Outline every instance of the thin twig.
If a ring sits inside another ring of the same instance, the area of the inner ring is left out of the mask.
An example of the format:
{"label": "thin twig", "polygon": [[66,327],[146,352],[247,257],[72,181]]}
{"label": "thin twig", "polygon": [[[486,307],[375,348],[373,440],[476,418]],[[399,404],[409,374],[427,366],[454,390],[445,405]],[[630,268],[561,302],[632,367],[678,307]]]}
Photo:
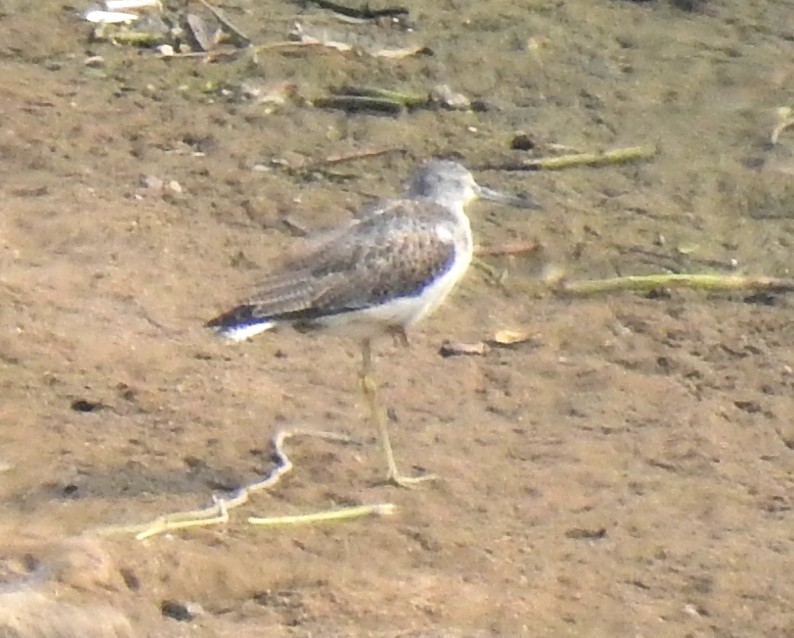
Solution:
{"label": "thin twig", "polygon": [[545,170],[557,170],[580,166],[598,166],[621,163],[635,160],[651,158],[660,151],[657,145],[641,145],[639,146],[620,148],[603,151],[579,153],[541,158],[529,158],[518,161],[510,161],[500,164],[491,164],[482,168],[486,170],[524,171]]}
{"label": "thin twig", "polygon": [[474,254],[477,256],[507,256],[527,254],[538,252],[543,250],[544,246],[541,242],[534,241],[529,243],[509,244],[501,246],[493,246],[489,247],[479,246],[474,246]]}
{"label": "thin twig", "polygon": [[[286,439],[298,436],[311,436],[336,441],[351,442],[350,438],[339,433],[298,429],[283,429],[276,432],[272,439],[276,467],[264,478],[239,489],[226,498],[214,496],[212,505],[205,508],[174,513],[160,516],[148,523],[125,526],[114,526],[98,530],[103,534],[123,533],[134,534],[138,541],[160,534],[179,529],[226,523],[229,519],[229,511],[245,504],[253,493],[274,487],[294,466],[283,448]],[[388,503],[381,503],[326,510],[303,515],[266,518],[253,517],[253,524],[274,526],[301,523],[323,522],[333,520],[343,520],[376,514],[384,515],[393,513],[395,506]]]}
{"label": "thin twig", "polygon": [[247,36],[226,17],[220,9],[218,9],[205,0],[199,0],[199,2],[209,10],[222,25],[243,41],[247,43],[251,43],[251,39]]}
{"label": "thin twig", "polygon": [[794,291],[794,279],[762,276],[758,277],[738,275],[710,274],[656,274],[650,275],[628,276],[597,280],[570,281],[563,280],[556,284],[555,289],[564,294],[587,295],[623,291],[648,291],[660,288],[687,288],[711,292],[722,291],[751,291],[790,292]]}
{"label": "thin twig", "polygon": [[197,51],[160,53],[160,58],[205,58],[209,59],[225,57],[230,57],[250,51],[250,47],[237,47],[235,48],[215,49],[204,51]]}
{"label": "thin twig", "polygon": [[348,507],[309,514],[267,517],[249,517],[248,522],[253,525],[266,526],[280,526],[302,524],[311,524],[319,522],[325,522],[346,520],[354,518],[359,518],[371,515],[392,515],[395,511],[395,506],[390,503],[379,503],[375,504]]}
{"label": "thin twig", "polygon": [[355,161],[363,159],[369,159],[397,152],[403,153],[406,149],[399,147],[382,147],[380,148],[373,148],[357,149],[330,155],[323,158],[315,159],[308,159],[306,161],[286,166],[288,170],[298,172],[310,171],[337,165],[343,163]]}
{"label": "thin twig", "polygon": [[331,11],[340,15],[361,20],[374,20],[386,17],[402,17],[409,15],[409,10],[404,7],[388,7],[381,9],[372,9],[366,4],[360,9],[348,7],[330,0],[309,0],[320,7]]}
{"label": "thin twig", "polygon": [[794,118],[790,117],[779,122],[774,128],[770,136],[770,142],[774,145],[778,143],[779,136],[788,128],[794,126]]}

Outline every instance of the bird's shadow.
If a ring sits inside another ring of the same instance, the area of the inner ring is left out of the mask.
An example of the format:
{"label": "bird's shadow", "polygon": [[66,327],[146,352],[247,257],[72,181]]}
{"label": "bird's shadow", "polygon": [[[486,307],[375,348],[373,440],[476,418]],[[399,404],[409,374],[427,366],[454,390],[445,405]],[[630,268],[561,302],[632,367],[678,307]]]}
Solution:
{"label": "bird's shadow", "polygon": [[[281,464],[272,449],[262,450],[255,449],[235,466],[215,464],[210,454],[207,458],[183,457],[184,468],[164,469],[151,468],[146,464],[133,460],[108,468],[83,467],[69,473],[68,477],[50,479],[31,489],[27,489],[7,498],[6,503],[25,511],[34,511],[41,506],[79,501],[111,502],[119,504],[154,500],[163,495],[190,495],[196,507],[212,503],[212,496],[227,497],[267,477]],[[333,476],[344,462],[345,446],[360,445],[359,441],[348,441],[339,449],[339,443],[315,444],[313,449],[291,454],[291,459],[295,466],[293,472],[284,477],[285,485],[329,484],[333,482]],[[269,491],[275,498],[279,498],[277,491]],[[364,484],[368,484],[366,477],[362,477]]]}

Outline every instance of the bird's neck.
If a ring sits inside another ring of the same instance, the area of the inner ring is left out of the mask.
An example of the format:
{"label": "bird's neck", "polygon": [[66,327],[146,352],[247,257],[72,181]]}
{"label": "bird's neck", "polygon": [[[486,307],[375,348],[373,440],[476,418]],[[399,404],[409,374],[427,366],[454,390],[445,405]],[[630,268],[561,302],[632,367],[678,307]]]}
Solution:
{"label": "bird's neck", "polygon": [[466,218],[463,201],[461,203],[460,198],[456,198],[440,196],[426,197],[425,199],[445,208],[453,213],[457,216]]}

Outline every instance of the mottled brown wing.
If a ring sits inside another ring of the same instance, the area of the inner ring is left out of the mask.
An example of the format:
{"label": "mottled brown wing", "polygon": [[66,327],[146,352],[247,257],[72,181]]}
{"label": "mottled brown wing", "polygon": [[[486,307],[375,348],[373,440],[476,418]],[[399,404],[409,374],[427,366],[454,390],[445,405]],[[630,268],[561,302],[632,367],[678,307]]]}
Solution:
{"label": "mottled brown wing", "polygon": [[454,216],[444,208],[431,203],[408,200],[396,200],[361,219],[355,220],[328,235],[328,239],[305,254],[292,260],[287,268],[266,278],[251,299],[211,322],[212,327],[224,329],[238,322],[249,324],[255,321],[292,322],[310,322],[314,319],[377,305],[394,298],[419,295],[432,280],[451,266],[455,258],[454,233]]}

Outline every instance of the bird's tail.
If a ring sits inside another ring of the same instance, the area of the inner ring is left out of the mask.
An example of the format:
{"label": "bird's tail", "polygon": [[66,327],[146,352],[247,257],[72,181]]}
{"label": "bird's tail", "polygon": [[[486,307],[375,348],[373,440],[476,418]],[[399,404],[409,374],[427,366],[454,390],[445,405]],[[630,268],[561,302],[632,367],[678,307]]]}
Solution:
{"label": "bird's tail", "polygon": [[225,338],[235,341],[241,341],[275,327],[276,322],[266,317],[258,316],[255,312],[255,306],[248,304],[243,304],[207,322],[206,326]]}

